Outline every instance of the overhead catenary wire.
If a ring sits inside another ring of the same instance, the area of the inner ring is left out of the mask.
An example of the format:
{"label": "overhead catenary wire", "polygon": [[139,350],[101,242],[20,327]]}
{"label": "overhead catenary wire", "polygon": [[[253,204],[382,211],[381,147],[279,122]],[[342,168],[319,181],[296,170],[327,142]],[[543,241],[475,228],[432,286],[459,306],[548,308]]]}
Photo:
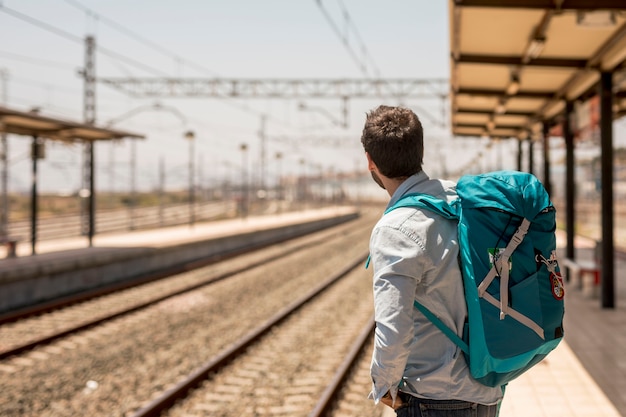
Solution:
{"label": "overhead catenary wire", "polygon": [[10,59],[34,65],[44,66],[48,69],[54,68],[62,70],[73,70],[76,68],[63,62],[43,59],[34,57],[30,57],[23,55],[5,51],[0,50],[0,56]]}
{"label": "overhead catenary wire", "polygon": [[[0,11],[8,14],[16,18],[68,40],[82,44],[84,43],[84,39],[78,36],[58,28],[45,22],[22,13],[18,11],[7,7],[0,2]],[[104,54],[150,73],[161,76],[166,75],[165,73],[126,56],[98,45],[97,52]]]}
{"label": "overhead catenary wire", "polygon": [[[78,8],[89,15],[110,26],[130,37],[163,53],[178,61],[215,76],[215,72],[182,57],[124,27],[113,20],[99,14],[75,1],[70,0],[66,0],[68,4]],[[8,7],[0,0],[0,11],[39,28],[76,43],[84,44],[84,39],[78,36],[40,20]],[[168,76],[168,74],[129,57],[104,47],[98,44],[96,51],[115,60],[125,63],[154,75],[159,76]],[[239,110],[252,114],[258,117],[264,117],[269,120],[284,127],[291,127],[290,123],[278,119],[264,111],[255,110],[247,105],[229,100],[229,97],[222,97],[225,99],[224,103]]]}
{"label": "overhead catenary wire", "polygon": [[88,15],[96,18],[102,23],[151,48],[171,58],[176,61],[197,69],[203,72],[215,76],[219,75],[214,71],[209,69],[199,64],[186,59],[162,46],[125,27],[121,24],[112,19],[102,15],[74,0],[65,0],[66,3],[82,11]]}
{"label": "overhead catenary wire", "polygon": [[78,42],[82,43],[83,39],[80,37],[65,31],[54,26],[17,11],[6,6],[0,1],[0,11],[1,11],[18,19],[38,27],[42,29],[55,34],[66,39],[74,42]]}
{"label": "overhead catenary wire", "polygon": [[[0,1],[0,10],[18,19],[70,41],[84,45],[84,39],[78,36],[64,30],[15,10],[7,7]],[[162,76],[167,74],[162,72],[121,54],[98,45],[97,51],[119,62],[123,62],[144,70],[156,75]],[[6,54],[17,60],[40,64],[42,65],[74,70],[71,66],[59,63],[7,52]],[[47,88],[50,85],[34,82],[28,82]],[[27,104],[28,100],[16,100],[15,97],[13,101],[21,101]],[[70,114],[74,111],[65,109]],[[99,19],[107,19],[101,17]]]}
{"label": "overhead catenary wire", "polygon": [[[19,11],[8,7],[0,0],[0,12],[3,11],[14,18],[24,21],[33,26],[72,42],[82,47],[85,42],[84,37],[78,36],[66,30],[70,26],[49,24],[47,17],[40,20],[38,18],[29,16]],[[214,72],[179,56],[163,47],[156,42],[151,41],[131,30],[125,28],[117,22],[90,11],[90,17],[96,17],[99,23],[104,24],[122,32],[125,36],[129,36],[146,46],[155,49],[187,66],[196,65],[205,72]],[[286,131],[298,127],[288,120],[280,120],[270,114],[271,110],[265,108],[257,110],[258,106],[249,104],[240,100],[224,97],[221,102],[256,116],[264,116],[276,124],[272,129],[272,134],[277,133],[273,130]],[[151,74],[156,74],[160,76],[164,73],[151,66],[147,61],[137,61],[116,51],[109,50],[98,45],[96,52],[101,54],[110,59],[120,68],[124,67],[133,72],[138,68]],[[248,135],[245,140],[243,134],[234,136],[229,130],[228,133],[217,135],[221,141],[235,142],[244,141],[254,141],[253,135]],[[189,118],[194,125],[207,126],[201,122],[201,117]],[[65,1],[71,5],[79,5],[78,1]],[[75,113],[68,109],[62,109],[68,113]],[[138,56],[131,53],[131,57]],[[98,110],[103,111],[99,105]],[[67,70],[71,69],[68,64]]]}
{"label": "overhead catenary wire", "polygon": [[[129,37],[163,54],[180,63],[212,76],[219,77],[218,73],[203,66],[197,63],[187,59],[148,39],[125,27],[121,24],[112,19],[102,15],[75,0],[65,0],[66,3],[82,11],[88,15],[96,18],[101,22]],[[261,117],[270,117],[263,112],[255,110],[244,104],[236,103],[229,99],[226,104],[245,112]],[[272,117],[269,118],[275,123],[288,124]],[[229,97],[223,97],[225,100]]]}
{"label": "overhead catenary wire", "polygon": [[357,28],[348,11],[343,1],[344,0],[337,0],[341,8],[347,25],[351,27],[354,35],[360,43],[363,55],[367,59],[368,59],[373,68],[374,74],[377,78],[380,78],[381,74],[379,69],[373,58],[369,53],[364,40]]}
{"label": "overhead catenary wire", "polygon": [[[374,78],[380,78],[380,72],[369,53],[365,44],[355,26],[352,22],[349,12],[341,0],[337,0],[342,12],[342,13],[347,29],[345,35],[342,31],[329,12],[324,6],[322,0],[315,0],[320,10],[333,30],[340,39],[359,68],[366,76],[370,76],[368,68],[368,60],[372,67]],[[359,46],[362,52],[362,58],[352,47],[348,36],[351,32],[356,38],[360,45]]]}

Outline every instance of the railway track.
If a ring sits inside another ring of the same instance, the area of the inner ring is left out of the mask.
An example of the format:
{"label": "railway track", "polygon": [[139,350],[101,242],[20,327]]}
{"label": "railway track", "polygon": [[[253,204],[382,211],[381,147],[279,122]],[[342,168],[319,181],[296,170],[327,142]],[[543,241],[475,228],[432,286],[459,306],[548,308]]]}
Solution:
{"label": "railway track", "polygon": [[[160,299],[142,306],[56,338],[43,345],[37,344],[0,360],[0,416],[64,416],[71,415],[110,416],[129,416],[197,370],[198,365],[217,355],[252,331],[259,323],[267,321],[300,295],[319,285],[323,278],[345,267],[347,259],[357,264],[360,275],[345,293],[358,293],[364,308],[370,308],[371,283],[369,273],[358,263],[366,252],[372,217],[361,219],[328,231],[309,236],[167,279],[125,291],[136,295],[132,297]],[[112,314],[115,309],[119,312],[128,307],[109,307],[103,299],[121,300],[121,292],[38,316],[0,325],[0,340],[9,340],[8,333],[22,326],[22,335],[49,333],[51,328],[61,329],[77,317],[85,318]],[[166,281],[194,289],[184,290],[180,288],[168,296],[148,296],[142,291],[150,287],[156,287]],[[224,276],[210,283],[197,284],[218,276]],[[182,283],[187,280],[195,280],[196,284]]]}
{"label": "railway track", "polygon": [[[136,413],[132,417],[158,417],[187,395],[190,390],[199,387],[186,404],[180,404],[167,415],[182,416],[207,411],[214,413],[230,413],[234,405],[241,410],[233,415],[273,415],[277,408],[283,408],[286,415],[306,413],[305,397],[321,396],[324,400],[312,408],[314,415],[319,415],[330,407],[332,395],[337,389],[338,383],[331,372],[336,365],[342,370],[341,375],[345,375],[356,354],[352,352],[348,361],[340,361],[349,349],[349,341],[357,334],[354,329],[363,328],[353,351],[359,352],[373,329],[373,316],[366,320],[363,327],[363,314],[371,311],[371,304],[362,303],[349,288],[353,283],[349,281],[337,283],[365,261],[367,255],[362,255],[344,269],[323,282],[263,323],[237,342],[211,359]],[[305,381],[306,389],[296,388],[298,403],[295,407],[283,397],[283,390],[274,386],[274,404],[267,400],[268,393],[263,389],[260,395],[269,406],[259,406],[259,396],[254,394],[258,386],[254,381],[276,372],[278,367],[284,367],[284,381],[275,381],[284,384],[286,392],[292,383],[298,384],[300,379]],[[247,383],[242,386],[221,380],[221,374],[213,378],[208,377],[223,370],[227,381],[234,375],[246,375]],[[324,372],[311,366],[314,356],[324,358]],[[344,309],[354,306],[350,314],[339,319],[329,317]],[[225,386],[231,386],[227,396],[214,396]],[[335,382],[327,392],[320,390],[329,379]],[[247,397],[247,404],[241,405],[241,399]],[[324,329],[318,333],[310,330]],[[328,294],[319,296],[326,289]],[[336,284],[336,288],[328,288]]]}
{"label": "railway track", "polygon": [[125,283],[41,305],[6,314],[0,316],[0,336],[0,360],[61,338],[133,312],[173,297],[186,293],[272,261],[323,243],[327,240],[350,231],[354,226],[348,224],[299,239],[292,240],[282,245],[276,245],[247,256],[246,260],[238,259],[234,267],[228,267],[221,270],[213,268],[210,274],[204,274],[202,268],[215,263],[223,258],[211,258],[204,261],[196,261],[177,268],[173,271],[192,271],[186,274],[174,273],[158,273],[154,276],[144,277],[136,282]]}

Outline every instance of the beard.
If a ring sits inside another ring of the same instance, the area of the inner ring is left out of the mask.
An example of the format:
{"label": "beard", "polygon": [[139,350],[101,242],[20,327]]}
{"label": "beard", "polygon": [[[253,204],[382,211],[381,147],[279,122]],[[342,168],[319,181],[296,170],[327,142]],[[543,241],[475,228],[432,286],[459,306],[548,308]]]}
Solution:
{"label": "beard", "polygon": [[371,173],[371,175],[375,183],[376,182],[382,189],[386,189],[380,178],[374,171],[370,171]]}

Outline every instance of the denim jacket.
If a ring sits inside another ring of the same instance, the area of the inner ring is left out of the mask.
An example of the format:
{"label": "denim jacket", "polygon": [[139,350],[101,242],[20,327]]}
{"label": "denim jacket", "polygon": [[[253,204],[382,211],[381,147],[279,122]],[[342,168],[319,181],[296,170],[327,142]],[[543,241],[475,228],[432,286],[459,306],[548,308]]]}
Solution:
{"label": "denim jacket", "polygon": [[[448,326],[461,334],[466,316],[466,308],[461,273],[458,262],[458,248],[456,222],[445,219],[433,213],[413,208],[398,208],[383,216],[373,229],[370,241],[370,255],[374,273],[373,284],[376,328],[374,349],[371,366],[373,385],[370,397],[377,403],[388,390],[395,402],[398,390],[422,398],[441,400],[460,400],[490,405],[502,398],[502,389],[485,386],[474,380],[471,376],[462,351],[414,307],[413,303],[416,299],[435,314]],[[449,201],[456,198],[455,183],[430,179],[423,171],[410,177],[400,185],[390,200],[388,207],[392,205],[403,195],[409,193],[426,193]]]}

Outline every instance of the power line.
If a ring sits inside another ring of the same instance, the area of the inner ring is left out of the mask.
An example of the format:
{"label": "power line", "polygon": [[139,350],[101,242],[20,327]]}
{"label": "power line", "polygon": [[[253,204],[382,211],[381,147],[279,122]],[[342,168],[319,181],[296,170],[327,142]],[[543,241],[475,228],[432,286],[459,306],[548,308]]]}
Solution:
{"label": "power line", "polygon": [[88,15],[95,17],[101,22],[113,28],[135,40],[177,61],[198,69],[203,72],[216,76],[219,74],[198,64],[190,61],[184,58],[156,43],[148,39],[125,27],[121,24],[113,20],[98,13],[74,0],[64,0],[70,5],[84,12]]}
{"label": "power line", "polygon": [[321,0],[316,0],[317,5],[328,22],[331,27],[340,39],[361,71],[367,76],[369,76],[368,65],[368,59],[373,69],[375,78],[380,78],[380,72],[370,56],[367,50],[366,46],[352,22],[349,14],[342,1],[338,0],[347,29],[352,29],[352,32],[359,42],[363,57],[360,56],[352,47],[350,43],[349,30],[344,34],[332,17],[327,9],[323,5]]}
{"label": "power line", "polygon": [[374,72],[376,77],[381,77],[380,71],[377,66],[372,56],[368,52],[365,43],[356,26],[351,18],[349,13],[343,1],[344,0],[337,0],[341,8],[347,25],[352,27],[353,32],[360,44],[362,49],[363,54],[366,59],[369,59],[370,63],[373,67]]}
{"label": "power line", "polygon": [[[79,43],[82,45],[85,39],[65,31],[47,23],[7,7],[0,3],[0,10],[16,18],[33,25],[71,41]],[[142,69],[155,75],[166,75],[161,71],[157,70],[131,58],[127,57],[109,49],[99,46],[97,51],[99,52]]]}
{"label": "power line", "polygon": [[78,89],[69,88],[66,86],[57,85],[42,81],[18,77],[12,77],[12,82],[17,83],[33,86],[49,91],[60,92],[74,95],[83,93]]}
{"label": "power line", "polygon": [[[200,71],[215,76],[219,76],[216,72],[206,68],[199,64],[184,58],[154,42],[142,36],[111,19],[102,15],[74,0],[64,0],[70,5],[84,12],[88,15],[97,18],[98,20],[143,44],[150,47],[171,58],[190,67],[195,68]],[[235,103],[227,100],[226,104],[239,110],[261,117],[267,117],[276,123],[285,124],[284,122],[269,116],[262,112],[252,109],[246,105]]]}
{"label": "power line", "polygon": [[75,68],[71,66],[61,62],[49,60],[40,59],[40,58],[31,57],[6,51],[0,51],[0,56],[9,57],[7,58],[19,61],[35,65],[45,66],[47,68],[56,68],[66,70],[74,70]]}
{"label": "power line", "polygon": [[[80,9],[86,13],[96,17],[104,23],[122,32],[136,40],[173,58],[190,66],[193,66],[211,74],[216,73],[188,60],[184,59],[153,42],[124,27],[111,19],[102,16],[72,0],[65,0],[71,5]],[[84,40],[80,37],[13,9],[6,7],[0,0],[0,10],[16,18],[66,39],[80,44],[84,44]],[[165,73],[114,51],[103,47],[99,45],[96,51],[102,54],[141,69],[154,75],[163,76]],[[225,103],[240,110],[257,116],[266,117],[276,123],[284,125],[288,124],[268,115],[264,112],[255,110],[245,105],[233,102],[228,99]],[[224,96],[221,98],[230,98]]]}
{"label": "power line", "polygon": [[108,56],[119,60],[125,62],[138,68],[141,68],[148,72],[152,73],[154,75],[166,75],[166,73],[148,66],[140,62],[103,47],[99,45],[96,50],[98,52]]}
{"label": "power line", "polygon": [[19,12],[15,10],[9,8],[5,6],[0,2],[0,10],[14,17],[38,27],[44,30],[48,31],[71,41],[76,42],[83,43],[83,39],[77,36],[46,23]]}

